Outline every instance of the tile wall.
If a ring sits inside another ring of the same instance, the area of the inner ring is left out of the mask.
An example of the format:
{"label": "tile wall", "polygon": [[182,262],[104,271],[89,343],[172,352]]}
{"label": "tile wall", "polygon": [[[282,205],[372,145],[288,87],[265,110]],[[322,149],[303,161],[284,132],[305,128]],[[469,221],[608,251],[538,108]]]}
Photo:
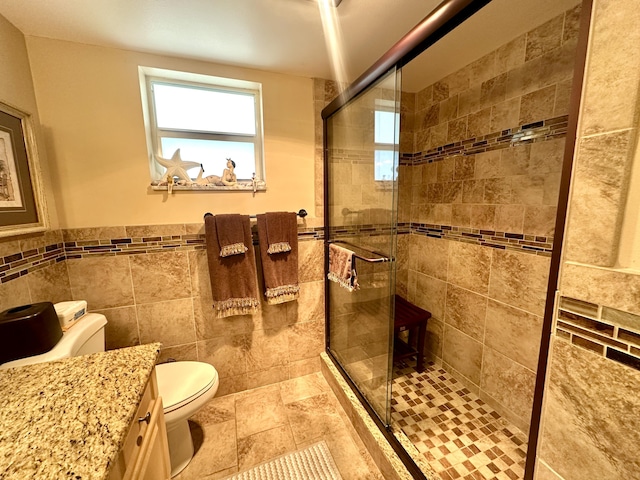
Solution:
{"label": "tile wall", "polygon": [[640,462],[637,452],[640,436],[639,420],[640,402],[640,276],[637,270],[626,268],[619,257],[620,237],[629,191],[639,187],[630,183],[630,173],[640,160],[637,150],[640,72],[640,14],[635,0],[608,2],[595,0],[593,7],[573,174],[561,271],[556,321],[554,327],[544,402],[541,437],[536,474],[538,480],[581,480],[586,478],[611,479],[640,479]]}
{"label": "tile wall", "polygon": [[537,365],[567,123],[568,105],[580,12],[579,5],[520,36],[460,70],[414,94],[404,93],[401,126],[401,165],[399,171],[399,220],[412,233],[399,236],[397,292],[432,313],[427,341],[428,355],[445,367],[495,409],[526,432],[529,427]]}
{"label": "tile wall", "polygon": [[47,233],[32,239],[1,243],[0,276],[1,309],[37,301],[87,300],[89,310],[105,314],[108,320],[106,333],[107,349],[117,348],[158,341],[163,344],[161,359],[199,360],[213,363],[221,376],[221,395],[260,386],[319,371],[319,355],[324,349],[323,252],[321,227],[299,227],[299,276],[301,291],[298,301],[275,306],[262,305],[260,314],[216,319],[213,312],[202,224],[170,225],[73,229]]}

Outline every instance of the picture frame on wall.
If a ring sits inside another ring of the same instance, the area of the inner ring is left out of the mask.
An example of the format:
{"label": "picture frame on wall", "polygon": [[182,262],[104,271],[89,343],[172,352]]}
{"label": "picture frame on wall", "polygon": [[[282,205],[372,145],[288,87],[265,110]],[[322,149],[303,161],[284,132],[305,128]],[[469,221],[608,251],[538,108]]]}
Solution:
{"label": "picture frame on wall", "polygon": [[32,122],[30,115],[0,101],[0,237],[13,236],[28,233],[43,231],[48,228],[48,220],[43,193],[40,168]]}

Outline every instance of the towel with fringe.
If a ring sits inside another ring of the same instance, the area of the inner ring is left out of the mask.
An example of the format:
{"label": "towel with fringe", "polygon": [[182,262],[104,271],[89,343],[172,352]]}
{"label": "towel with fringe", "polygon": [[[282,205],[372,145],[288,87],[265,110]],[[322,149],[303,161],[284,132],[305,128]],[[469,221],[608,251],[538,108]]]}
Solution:
{"label": "towel with fringe", "polygon": [[[255,257],[252,241],[249,216],[234,215],[239,218],[229,220],[229,215],[205,216],[205,233],[208,264],[210,276],[214,310],[217,318],[222,318],[237,315],[253,314],[257,312],[259,304],[257,284],[257,275]],[[246,247],[245,251],[227,256],[222,256],[219,238],[238,239]],[[231,229],[238,230],[231,232],[220,232],[224,229]]]}
{"label": "towel with fringe", "polygon": [[357,274],[355,268],[355,253],[348,249],[340,246],[332,242],[329,246],[329,272],[327,275],[328,279],[337,283],[350,292],[359,289]]}
{"label": "towel with fringe", "polygon": [[[227,257],[233,255],[244,254],[248,249],[244,236],[243,225],[244,219],[242,215],[236,214],[223,214],[221,215],[216,215],[217,234],[217,238],[220,248],[219,257]],[[253,245],[250,240],[249,245]]]}
{"label": "towel with fringe", "polygon": [[284,303],[297,299],[299,294],[298,271],[297,215],[292,212],[272,212],[257,215],[257,221],[259,244],[266,299],[269,305]]}

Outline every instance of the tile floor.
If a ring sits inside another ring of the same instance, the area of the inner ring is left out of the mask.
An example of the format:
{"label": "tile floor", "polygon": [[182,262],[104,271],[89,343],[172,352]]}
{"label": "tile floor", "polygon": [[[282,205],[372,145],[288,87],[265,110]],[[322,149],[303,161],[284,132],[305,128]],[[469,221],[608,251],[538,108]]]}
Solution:
{"label": "tile floor", "polygon": [[415,372],[414,367],[399,361],[394,367],[391,408],[393,426],[401,428],[434,470],[445,480],[457,479],[472,480],[494,479],[503,480],[515,480],[523,478],[528,437],[445,371],[429,363],[422,373]]}
{"label": "tile floor", "polygon": [[330,388],[320,373],[316,373],[275,384],[225,396],[214,399],[194,417],[190,421],[196,452],[193,459],[186,469],[177,476],[176,480],[212,480],[219,479],[320,441],[325,440],[344,480],[384,480],[349,421]]}

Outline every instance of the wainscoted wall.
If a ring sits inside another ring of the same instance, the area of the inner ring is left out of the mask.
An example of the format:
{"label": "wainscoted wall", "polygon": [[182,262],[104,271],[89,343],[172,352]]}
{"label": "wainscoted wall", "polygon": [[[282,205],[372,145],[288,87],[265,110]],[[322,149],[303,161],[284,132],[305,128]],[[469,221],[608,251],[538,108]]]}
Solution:
{"label": "wainscoted wall", "polygon": [[[595,0],[593,10],[573,176],[560,285],[560,300],[555,321],[542,422],[543,427],[536,473],[538,480],[625,479],[640,479],[640,460],[637,453],[640,436],[639,420],[640,400],[640,274],[623,263],[619,257],[624,214],[630,206],[630,192],[637,195],[638,184],[630,184],[630,172],[639,166],[640,156],[637,152],[640,72],[640,13],[634,0],[611,2]],[[640,242],[637,233],[633,242]]]}
{"label": "wainscoted wall", "polygon": [[1,243],[0,296],[2,309],[37,301],[87,300],[89,310],[103,313],[108,319],[106,338],[108,349],[159,341],[163,344],[161,359],[199,360],[213,363],[221,376],[221,395],[319,371],[319,355],[324,349],[323,252],[320,228],[302,225],[299,229],[299,276],[301,291],[298,301],[275,306],[263,305],[259,314],[216,319],[213,314],[211,290],[202,224],[114,227],[75,229],[51,232],[33,239]]}
{"label": "wainscoted wall", "polygon": [[411,234],[399,236],[398,293],[432,313],[427,341],[428,356],[441,363],[495,409],[526,431],[530,421],[555,220],[580,10],[578,6],[520,36],[460,70],[414,94],[404,93],[401,126],[401,165],[399,171],[399,219]]}

